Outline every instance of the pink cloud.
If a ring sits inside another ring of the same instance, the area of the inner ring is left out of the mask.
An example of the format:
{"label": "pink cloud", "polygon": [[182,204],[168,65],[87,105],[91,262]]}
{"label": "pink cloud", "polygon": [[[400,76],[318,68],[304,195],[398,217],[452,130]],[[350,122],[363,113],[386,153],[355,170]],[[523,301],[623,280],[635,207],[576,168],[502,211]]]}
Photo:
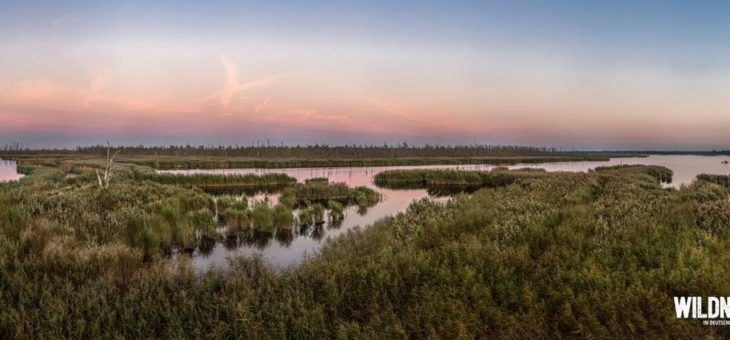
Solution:
{"label": "pink cloud", "polygon": [[[114,76],[103,69],[94,70],[86,83],[79,85],[65,84],[44,79],[34,79],[18,83],[0,91],[0,126],[17,131],[47,131],[62,130],[85,131],[140,131],[174,133],[215,133],[219,131],[243,131],[253,126],[275,128],[283,133],[305,129],[362,134],[408,136],[431,136],[441,134],[484,133],[486,127],[462,121],[454,114],[444,114],[455,110],[430,104],[417,104],[379,98],[371,98],[350,100],[346,97],[315,98],[314,102],[303,103],[280,94],[275,102],[262,94],[277,76],[270,76],[244,83],[239,82],[237,66],[225,57],[220,58],[227,78],[220,89],[200,99],[174,98],[163,99],[134,97],[114,92]],[[260,99],[257,103],[247,98],[247,103],[239,103],[236,98],[255,88]]]}
{"label": "pink cloud", "polygon": [[204,98],[200,103],[207,106],[209,102],[216,101],[225,114],[237,113],[237,108],[233,107],[232,103],[237,97],[246,92],[261,87],[270,83],[282,75],[272,75],[246,82],[239,82],[238,68],[237,65],[223,55],[218,58],[225,69],[226,81],[223,87],[218,91]]}
{"label": "pink cloud", "polygon": [[266,97],[258,103],[254,109],[253,113],[256,114],[257,114],[265,108],[268,103],[269,103],[270,99],[269,97]]}

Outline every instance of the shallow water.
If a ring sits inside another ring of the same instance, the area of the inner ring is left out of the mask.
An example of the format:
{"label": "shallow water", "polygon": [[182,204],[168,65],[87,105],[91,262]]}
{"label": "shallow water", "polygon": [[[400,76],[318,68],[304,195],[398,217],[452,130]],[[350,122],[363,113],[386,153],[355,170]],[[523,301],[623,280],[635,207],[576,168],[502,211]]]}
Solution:
{"label": "shallow water", "polygon": [[[328,237],[336,237],[357,226],[367,226],[380,219],[406,210],[411,202],[428,196],[426,190],[393,190],[378,188],[373,184],[373,176],[381,171],[399,169],[452,169],[488,171],[495,165],[434,165],[432,166],[395,166],[373,167],[339,168],[240,169],[184,170],[163,171],[165,172],[183,174],[202,173],[225,174],[249,174],[284,173],[296,178],[301,182],[309,178],[326,177],[332,182],[344,182],[351,186],[365,185],[375,189],[383,194],[383,200],[362,215],[357,213],[357,207],[348,207],[344,219],[339,227],[333,228],[324,227],[323,234],[316,234],[314,238],[309,234],[295,235],[293,239],[286,242],[279,242],[274,238],[265,245],[242,245],[228,248],[223,244],[217,243],[211,251],[205,254],[197,253],[193,258],[194,265],[200,270],[204,270],[210,266],[225,266],[229,256],[259,254],[275,266],[285,266],[298,264],[306,255],[310,255],[318,250]],[[730,161],[729,156],[675,156],[653,155],[648,157],[614,158],[608,161],[594,161],[516,164],[507,167],[512,169],[521,168],[541,168],[551,171],[583,172],[602,166],[633,164],[658,165],[668,167],[674,171],[673,181],[666,186],[676,187],[692,182],[699,173],[730,174],[730,165],[722,164],[725,160]]]}
{"label": "shallow water", "polygon": [[19,174],[17,172],[16,162],[0,159],[0,182],[14,181],[19,179],[23,176]]}
{"label": "shallow water", "polygon": [[293,239],[283,242],[272,236],[268,241],[257,244],[243,244],[231,247],[223,243],[216,243],[212,250],[206,254],[197,251],[193,257],[193,263],[197,270],[204,270],[211,266],[227,266],[227,258],[233,256],[259,254],[271,264],[282,267],[297,264],[308,255],[312,255],[323,243],[328,238],[334,238],[358,226],[367,226],[384,217],[390,216],[400,211],[405,211],[412,201],[423,198],[429,197],[425,190],[379,190],[383,196],[383,200],[378,204],[370,208],[363,214],[358,213],[358,206],[350,206],[345,209],[345,217],[338,225],[334,226],[327,223],[318,230],[314,227],[309,227],[306,233],[294,235]]}
{"label": "shallow water", "polygon": [[634,164],[651,165],[655,165],[667,167],[673,171],[673,177],[672,182],[664,186],[678,188],[683,185],[692,183],[698,174],[704,173],[725,175],[730,174],[730,165],[722,163],[725,161],[730,162],[730,156],[703,156],[681,155],[652,155],[648,157],[639,157],[613,158],[606,162],[595,161],[528,164],[511,166],[508,168],[540,168],[552,171],[584,172],[600,166],[625,165]]}
{"label": "shallow water", "polygon": [[[682,184],[690,184],[699,173],[722,174],[730,174],[730,165],[721,163],[725,161],[730,162],[730,156],[703,156],[681,155],[652,155],[648,157],[635,157],[613,158],[608,161],[588,161],[566,162],[534,163],[517,164],[505,166],[510,169],[527,168],[540,168],[550,171],[584,172],[600,166],[635,164],[664,166],[673,170],[674,174],[671,186],[678,187]],[[318,168],[248,169],[216,169],[194,170],[179,170],[159,171],[161,172],[183,174],[203,173],[220,174],[253,174],[284,173],[296,178],[301,182],[309,178],[326,177],[332,182],[344,182],[351,186],[363,185],[375,188],[372,182],[374,175],[385,170],[410,169],[445,169],[478,170],[485,171],[493,169],[496,165],[476,164],[474,165],[441,165],[407,166],[360,167],[346,168]]]}

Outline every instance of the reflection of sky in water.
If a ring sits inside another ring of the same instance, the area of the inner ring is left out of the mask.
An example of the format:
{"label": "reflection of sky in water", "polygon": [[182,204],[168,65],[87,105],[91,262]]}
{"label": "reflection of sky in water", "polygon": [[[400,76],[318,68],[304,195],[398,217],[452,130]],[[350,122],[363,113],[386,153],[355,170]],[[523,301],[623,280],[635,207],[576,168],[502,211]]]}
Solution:
{"label": "reflection of sky in water", "polygon": [[428,196],[425,190],[380,190],[383,196],[383,201],[376,205],[367,209],[366,213],[362,215],[358,214],[358,206],[347,207],[345,211],[345,217],[338,227],[329,227],[327,223],[323,226],[324,230],[324,237],[319,240],[311,237],[294,237],[290,244],[285,245],[273,238],[265,248],[261,249],[251,245],[243,245],[233,250],[229,250],[221,243],[216,244],[210,254],[206,256],[202,255],[195,257],[194,263],[197,268],[202,270],[211,265],[225,265],[227,262],[226,258],[230,256],[260,254],[271,263],[280,266],[285,266],[298,263],[307,254],[311,255],[319,248],[326,239],[338,236],[357,226],[367,226],[382,218],[389,216],[406,209],[412,201]]}
{"label": "reflection of sky in water", "polygon": [[[383,195],[383,201],[371,208],[362,216],[357,213],[357,207],[347,207],[346,216],[338,228],[326,228],[324,237],[320,240],[309,237],[297,237],[287,246],[274,239],[270,241],[268,246],[262,249],[251,246],[242,246],[234,250],[227,250],[223,244],[217,244],[209,255],[196,257],[195,264],[201,270],[211,265],[226,265],[228,256],[259,254],[275,265],[285,266],[298,263],[307,254],[313,254],[327,238],[338,236],[357,226],[367,226],[380,219],[406,210],[411,202],[428,196],[425,190],[390,190],[377,188]],[[520,168],[542,168],[548,171],[567,171],[572,172],[587,171],[596,167],[627,164],[641,164],[666,166],[674,171],[672,186],[677,187],[682,184],[690,184],[699,173],[730,174],[730,166],[723,164],[724,159],[730,161],[730,156],[682,156],[662,156],[615,158],[608,161],[592,161],[518,164],[506,166],[511,169]],[[286,173],[301,182],[308,178],[327,177],[332,182],[344,182],[351,186],[363,185],[375,188],[372,177],[380,171],[398,169],[451,169],[488,171],[495,165],[435,165],[433,166],[399,166],[340,168],[300,168],[278,169],[228,169],[206,170],[183,170],[165,171],[175,173],[260,174],[273,173]]]}
{"label": "reflection of sky in water", "polygon": [[0,182],[12,181],[20,179],[23,176],[17,173],[16,164],[14,161],[9,161],[0,159]]}

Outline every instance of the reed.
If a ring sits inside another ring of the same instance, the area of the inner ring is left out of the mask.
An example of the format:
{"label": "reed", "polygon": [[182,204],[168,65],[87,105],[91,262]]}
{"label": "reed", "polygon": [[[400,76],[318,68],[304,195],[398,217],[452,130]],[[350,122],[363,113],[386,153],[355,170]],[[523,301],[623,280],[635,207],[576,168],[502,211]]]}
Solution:
{"label": "reed", "polygon": [[209,191],[218,191],[222,192],[229,191],[233,191],[242,189],[277,188],[284,187],[296,183],[296,179],[284,174],[270,174],[256,175],[252,174],[240,175],[190,174],[157,174],[153,175],[144,176],[143,179],[165,184],[169,184],[196,187]]}
{"label": "reed", "polygon": [[[181,245],[191,229],[212,221],[211,197],[198,190],[146,181],[121,180],[102,192],[91,184],[69,183],[51,170],[35,170],[18,183],[0,184],[0,334],[10,338],[175,338],[195,336],[218,338],[507,338],[642,338],[729,337],[730,330],[678,319],[669,311],[673,295],[726,296],[730,293],[730,254],[730,221],[727,188],[702,180],[676,190],[661,189],[660,182],[667,172],[656,173],[648,167],[619,167],[584,173],[537,173],[508,185],[485,187],[469,195],[458,195],[443,204],[428,199],[413,203],[406,212],[327,241],[323,248],[294,268],[271,268],[261,257],[233,257],[230,268],[197,274],[186,256],[177,256],[174,262],[159,255],[169,243]],[[265,246],[272,238],[244,232],[233,241]],[[265,221],[272,210],[264,205],[247,208]],[[322,227],[310,227],[313,237],[322,237]],[[287,243],[292,233],[277,234],[277,240]],[[305,211],[323,210],[311,204]],[[192,243],[204,243],[194,234]],[[211,248],[198,246],[202,253]]]}
{"label": "reed", "polygon": [[315,225],[320,225],[324,223],[325,221],[325,209],[323,205],[316,203],[317,204],[313,204],[308,208],[310,209],[312,218]]}
{"label": "reed", "polygon": [[273,207],[272,215],[273,223],[276,227],[280,229],[291,230],[293,226],[294,222],[294,217],[290,208],[282,204],[278,204]]}
{"label": "reed", "polygon": [[[117,163],[125,170],[130,164],[163,170],[182,169],[261,168],[329,167],[390,166],[452,164],[507,164],[599,160],[605,161],[613,157],[638,156],[634,154],[622,153],[565,152],[553,149],[513,146],[425,146],[421,147],[385,146],[315,146],[295,147],[178,147],[113,147],[121,153]],[[102,165],[108,145],[74,150],[12,150],[0,151],[1,157],[17,161],[21,164],[60,167],[88,166],[95,167]]]}
{"label": "reed", "polygon": [[272,233],[274,230],[274,223],[273,212],[271,208],[264,204],[262,204],[253,208],[251,212],[251,218],[254,229],[258,232],[268,233]]}
{"label": "reed", "polygon": [[309,182],[311,183],[298,184],[292,187],[291,191],[291,195],[297,199],[297,204],[303,206],[309,205],[311,203],[326,203],[329,201],[337,201],[346,204],[357,204],[363,206],[371,206],[380,201],[380,195],[375,191],[369,188],[363,186],[352,188],[343,183]]}
{"label": "reed", "polygon": [[207,208],[202,208],[202,209],[191,211],[186,214],[191,224],[195,228],[196,232],[200,237],[210,239],[215,239],[217,235],[216,226],[213,212]]}
{"label": "reed", "polygon": [[505,186],[513,183],[520,179],[524,179],[537,177],[545,175],[545,171],[540,169],[523,169],[510,171],[503,168],[496,168],[490,171],[465,171],[448,169],[442,170],[436,170],[432,169],[424,170],[391,170],[378,173],[374,178],[375,184],[381,187],[400,189],[452,187],[474,188],[491,187],[491,188]]}
{"label": "reed", "polygon": [[327,205],[330,210],[330,216],[331,220],[336,221],[338,221],[344,218],[344,206],[339,202],[330,200],[327,204]]}
{"label": "reed", "polygon": [[229,208],[224,211],[223,215],[225,220],[227,224],[226,234],[230,237],[249,230],[251,222],[251,215],[249,210],[244,210],[232,208]]}
{"label": "reed", "polygon": [[300,226],[320,225],[325,222],[325,210],[324,206],[318,203],[314,203],[304,208],[300,209],[298,219]]}
{"label": "reed", "polygon": [[726,188],[730,188],[730,175],[723,175],[703,174],[699,174],[697,177],[698,180],[704,181],[717,184],[722,186]]}
{"label": "reed", "polygon": [[329,179],[325,177],[316,177],[314,178],[310,178],[305,180],[304,183],[307,184],[325,184],[329,183]]}
{"label": "reed", "polygon": [[290,187],[289,187],[282,190],[279,197],[279,203],[280,203],[287,207],[291,209],[294,209],[298,202],[298,200],[296,196],[296,193],[294,189]]}
{"label": "reed", "polygon": [[235,211],[244,211],[248,209],[248,200],[244,197],[237,197],[226,195],[215,197],[215,206],[220,215],[225,221],[227,215],[223,212],[230,210]]}

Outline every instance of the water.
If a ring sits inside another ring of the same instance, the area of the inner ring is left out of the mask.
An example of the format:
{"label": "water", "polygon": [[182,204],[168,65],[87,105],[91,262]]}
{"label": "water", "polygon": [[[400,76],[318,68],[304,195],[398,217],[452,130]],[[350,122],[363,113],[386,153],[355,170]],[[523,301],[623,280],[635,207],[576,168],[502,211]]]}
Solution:
{"label": "water", "polygon": [[625,165],[633,164],[650,165],[655,165],[667,167],[673,171],[673,177],[672,182],[664,186],[678,188],[682,185],[690,184],[695,179],[697,175],[702,173],[726,175],[730,174],[730,165],[722,163],[725,161],[730,162],[730,156],[703,156],[681,155],[652,155],[648,157],[639,157],[613,158],[608,161],[559,162],[555,163],[529,164],[511,166],[508,168],[540,168],[550,171],[584,172],[600,166]]}
{"label": "water", "polygon": [[19,174],[17,172],[16,162],[0,159],[0,182],[16,181],[23,176]]}
{"label": "water", "polygon": [[[264,245],[238,245],[233,247],[218,243],[209,252],[196,254],[193,258],[194,264],[198,270],[204,270],[211,266],[226,266],[228,257],[234,256],[258,254],[269,262],[277,266],[295,265],[308,255],[314,254],[328,238],[336,237],[358,226],[367,226],[382,218],[402,212],[415,200],[428,197],[426,190],[391,190],[374,187],[373,175],[386,170],[407,169],[454,169],[487,171],[493,169],[495,165],[433,165],[431,166],[398,166],[339,168],[296,168],[274,169],[224,169],[202,170],[174,170],[165,172],[183,174],[201,173],[222,174],[249,174],[286,173],[301,182],[307,179],[318,177],[326,177],[332,182],[344,182],[351,186],[366,186],[374,188],[383,195],[383,200],[363,214],[358,214],[357,207],[347,207],[345,217],[340,226],[333,228],[324,227],[323,234],[313,235],[309,234],[297,235],[292,239],[281,242],[275,238]],[[721,156],[653,155],[648,157],[613,158],[608,161],[594,161],[515,164],[507,167],[512,169],[521,168],[540,168],[552,171],[584,172],[602,166],[633,164],[656,165],[668,167],[674,171],[673,182],[666,185],[677,188],[683,184],[690,184],[699,173],[730,174],[730,165],[722,164],[723,160],[730,162],[730,156]]]}
{"label": "water", "polygon": [[[584,172],[600,166],[606,166],[635,164],[664,166],[674,171],[673,180],[670,186],[677,188],[681,185],[691,183],[699,173],[722,174],[730,174],[730,165],[721,163],[725,161],[730,162],[730,156],[659,155],[652,155],[648,157],[635,157],[613,158],[608,161],[589,161],[567,162],[533,163],[517,164],[505,166],[510,169],[527,168],[539,168],[551,171]],[[358,186],[362,185],[375,188],[372,182],[374,175],[385,170],[412,169],[453,169],[487,171],[493,169],[496,165],[476,164],[474,165],[441,165],[407,166],[360,167],[348,168],[318,168],[248,169],[217,169],[195,170],[173,170],[160,172],[183,174],[203,173],[218,174],[251,174],[284,173],[295,178],[301,182],[307,179],[318,177],[326,177],[332,182],[344,182],[352,186]]]}
{"label": "water", "polygon": [[310,226],[305,234],[299,234],[290,239],[283,242],[275,236],[259,244],[244,244],[233,247],[220,242],[215,244],[212,250],[205,254],[198,252],[193,256],[193,264],[200,272],[212,266],[226,267],[228,257],[234,256],[259,254],[271,264],[282,267],[297,264],[308,255],[312,255],[323,243],[326,239],[336,237],[358,226],[367,226],[382,218],[406,209],[413,200],[424,198],[428,196],[425,190],[380,190],[383,195],[383,201],[376,205],[367,209],[367,213],[359,214],[357,205],[345,208],[345,217],[336,227],[326,224],[318,230]]}

